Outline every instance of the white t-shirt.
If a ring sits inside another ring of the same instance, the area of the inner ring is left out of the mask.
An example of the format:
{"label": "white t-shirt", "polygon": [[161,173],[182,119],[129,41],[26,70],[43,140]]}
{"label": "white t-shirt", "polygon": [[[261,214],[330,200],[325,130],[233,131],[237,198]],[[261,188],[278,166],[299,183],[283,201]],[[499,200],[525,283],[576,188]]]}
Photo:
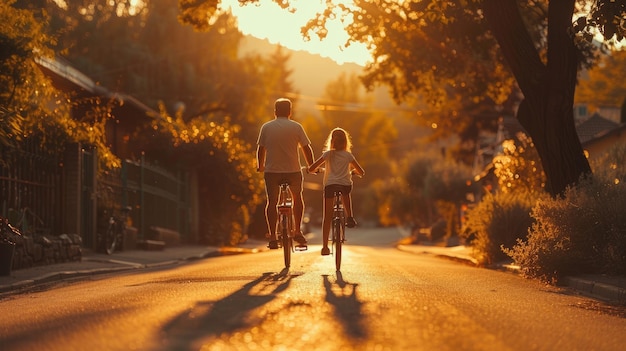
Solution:
{"label": "white t-shirt", "polygon": [[301,124],[286,117],[278,117],[263,124],[260,131],[257,144],[266,149],[265,172],[270,173],[292,173],[301,171],[298,147],[309,145],[310,141]]}
{"label": "white t-shirt", "polygon": [[324,185],[338,184],[339,185],[353,185],[352,178],[350,171],[350,163],[355,160],[353,154],[344,150],[329,150],[321,154],[325,161]]}

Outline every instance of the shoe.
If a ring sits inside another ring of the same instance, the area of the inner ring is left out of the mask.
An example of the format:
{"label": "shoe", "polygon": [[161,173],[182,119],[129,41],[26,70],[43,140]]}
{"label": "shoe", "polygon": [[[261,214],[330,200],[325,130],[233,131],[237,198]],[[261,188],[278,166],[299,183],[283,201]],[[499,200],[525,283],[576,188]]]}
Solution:
{"label": "shoe", "polygon": [[279,247],[279,245],[278,240],[277,240],[273,239],[275,240],[270,240],[268,244],[268,248],[271,249],[278,249]]}
{"label": "shoe", "polygon": [[352,228],[356,227],[357,224],[354,218],[355,217],[347,217],[346,221],[346,225],[348,228]]}
{"label": "shoe", "polygon": [[305,245],[307,244],[307,240],[306,239],[302,233],[301,231],[300,233],[296,234],[293,239],[300,245]]}
{"label": "shoe", "polygon": [[326,256],[326,255],[330,255],[330,249],[327,247],[323,247],[321,251],[321,255]]}

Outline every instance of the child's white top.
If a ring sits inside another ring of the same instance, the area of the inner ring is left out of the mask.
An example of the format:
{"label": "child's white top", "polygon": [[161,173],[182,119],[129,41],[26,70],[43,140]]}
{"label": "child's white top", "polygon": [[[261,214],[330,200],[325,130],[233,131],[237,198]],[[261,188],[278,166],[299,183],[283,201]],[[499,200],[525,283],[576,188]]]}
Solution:
{"label": "child's white top", "polygon": [[341,185],[352,185],[352,178],[351,174],[350,163],[355,160],[354,156],[350,152],[343,150],[329,150],[321,154],[325,161],[324,185],[338,184]]}

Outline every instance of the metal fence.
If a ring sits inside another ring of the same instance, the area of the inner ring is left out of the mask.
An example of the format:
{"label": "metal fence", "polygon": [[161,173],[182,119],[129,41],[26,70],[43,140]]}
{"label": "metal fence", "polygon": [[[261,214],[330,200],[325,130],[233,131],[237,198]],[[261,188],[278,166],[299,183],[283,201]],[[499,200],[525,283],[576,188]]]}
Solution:
{"label": "metal fence", "polygon": [[138,229],[138,239],[140,240],[148,238],[148,232],[151,227],[159,227],[178,232],[181,236],[181,241],[185,242],[189,238],[190,228],[190,213],[188,179],[188,174],[180,171],[174,173],[158,166],[148,164],[143,159],[137,162],[126,160],[122,163],[122,168],[115,173],[111,173],[102,180],[106,189],[110,189],[117,204],[121,207],[131,206],[132,210],[130,214],[132,225]]}
{"label": "metal fence", "polygon": [[131,206],[131,224],[138,229],[138,240],[146,239],[150,227],[159,227],[179,232],[182,242],[189,242],[191,210],[189,197],[188,174],[181,171],[172,172],[158,166],[147,164],[143,159],[137,162],[123,161],[121,169],[97,175],[97,150],[74,145],[66,155],[53,157],[40,150],[38,140],[29,140],[19,149],[4,147],[0,151],[0,214],[22,230],[59,235],[68,231],[82,235],[84,247],[95,247],[99,224],[108,218],[108,213],[117,208]]}
{"label": "metal fence", "polygon": [[39,141],[35,139],[25,140],[20,149],[11,148],[4,146],[0,154],[2,165],[0,169],[0,208],[2,216],[9,219],[12,224],[25,231],[36,231],[48,233],[61,230],[61,216],[62,210],[58,205],[61,198],[61,184],[62,170],[58,157],[47,155],[39,149]]}

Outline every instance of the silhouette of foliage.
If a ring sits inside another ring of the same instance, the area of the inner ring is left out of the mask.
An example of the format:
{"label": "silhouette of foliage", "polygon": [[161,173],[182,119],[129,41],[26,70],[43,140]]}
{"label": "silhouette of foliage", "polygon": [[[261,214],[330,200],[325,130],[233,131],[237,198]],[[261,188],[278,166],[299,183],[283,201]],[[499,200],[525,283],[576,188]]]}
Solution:
{"label": "silhouette of foliage", "polygon": [[605,56],[600,60],[598,65],[592,68],[588,72],[588,77],[580,80],[579,86],[576,91],[576,102],[585,104],[592,108],[596,108],[606,106],[612,106],[619,107],[626,102],[626,50],[613,51],[610,55]]}
{"label": "silhouette of foliage", "polygon": [[[18,150],[26,139],[38,140],[41,151],[53,155],[60,155],[68,141],[83,142],[98,146],[106,154],[107,147],[104,138],[103,122],[108,116],[108,107],[102,104],[90,112],[91,119],[77,120],[72,118],[70,110],[75,102],[72,98],[55,89],[40,67],[42,61],[54,57],[52,49],[55,43],[48,29],[49,19],[40,8],[20,7],[20,3],[9,1],[0,3],[0,107],[0,142],[3,146],[4,153]],[[103,157],[104,162],[115,165],[116,159]]]}
{"label": "silhouette of foliage", "polygon": [[[610,0],[590,1],[560,1],[538,0],[523,2],[512,0],[473,0],[401,2],[378,0],[371,1],[357,0],[351,5],[326,1],[327,9],[315,15],[302,30],[305,39],[311,32],[322,38],[327,35],[326,22],[334,17],[343,19],[350,38],[347,45],[354,41],[365,43],[372,54],[372,61],[367,65],[364,81],[368,87],[377,82],[389,85],[396,99],[411,101],[423,96],[432,106],[446,105],[450,96],[462,95],[480,101],[492,100],[498,105],[513,93],[515,81],[524,95],[516,116],[533,139],[546,174],[546,189],[554,196],[562,193],[568,186],[577,182],[582,175],[591,173],[575,131],[572,108],[577,72],[582,64],[591,62],[594,54],[591,45],[582,45],[584,41],[576,38],[576,33],[593,28],[599,29],[606,39],[623,37],[624,3]],[[575,13],[583,9],[586,4],[590,10],[587,19],[571,23]],[[204,21],[214,15],[215,11],[204,11]],[[240,4],[254,4],[256,0],[241,0]],[[219,8],[220,1],[211,1],[214,9]],[[289,1],[275,0],[280,4],[289,7]]]}

